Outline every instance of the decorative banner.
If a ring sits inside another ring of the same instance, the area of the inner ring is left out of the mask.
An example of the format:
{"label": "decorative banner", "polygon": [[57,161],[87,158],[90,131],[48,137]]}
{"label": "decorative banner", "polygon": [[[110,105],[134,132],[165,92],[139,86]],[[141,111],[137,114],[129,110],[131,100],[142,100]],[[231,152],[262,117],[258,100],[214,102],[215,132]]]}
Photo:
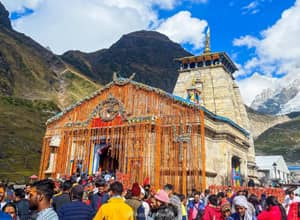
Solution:
{"label": "decorative banner", "polygon": [[118,115],[111,121],[104,121],[100,118],[94,118],[92,122],[92,128],[101,127],[106,127],[114,125],[114,126],[121,125],[122,125],[122,117],[119,115]]}

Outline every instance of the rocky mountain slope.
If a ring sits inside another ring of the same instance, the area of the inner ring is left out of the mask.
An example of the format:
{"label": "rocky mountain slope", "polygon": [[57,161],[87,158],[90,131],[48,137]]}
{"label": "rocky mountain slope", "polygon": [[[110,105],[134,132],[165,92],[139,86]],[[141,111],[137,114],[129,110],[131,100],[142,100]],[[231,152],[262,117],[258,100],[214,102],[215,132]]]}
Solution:
{"label": "rocky mountain slope", "polygon": [[62,55],[62,59],[76,67],[81,72],[85,74],[89,77],[97,81],[105,84],[111,81],[112,72],[119,72],[124,77],[129,77],[133,72],[137,73],[134,80],[153,86],[157,87],[169,92],[172,92],[178,76],[177,70],[177,66],[174,59],[179,57],[190,56],[191,54],[185,51],[180,45],[170,41],[168,37],[157,32],[151,31],[138,31],[123,36],[114,44],[108,49],[104,49],[90,54],[77,51],[69,51]]}
{"label": "rocky mountain slope", "polygon": [[101,87],[84,75],[75,70],[72,66],[66,63],[58,56],[49,51],[28,37],[13,30],[8,17],[8,13],[0,2],[0,153],[0,179],[8,177],[11,179],[23,179],[22,174],[26,175],[30,175],[37,172],[39,161],[41,144],[45,129],[45,121],[54,114],[63,108],[80,99]]}
{"label": "rocky mountain slope", "polygon": [[253,102],[250,107],[262,113],[276,115],[282,115],[294,112],[300,111],[300,78],[292,81],[275,89],[267,89],[257,96]]}
{"label": "rocky mountain slope", "polygon": [[286,115],[280,116],[267,115],[267,114],[260,113],[246,106],[246,108],[250,122],[250,127],[251,125],[250,131],[253,136],[254,140],[258,138],[261,134],[270,128],[278,124],[279,124],[290,121],[291,119],[290,117]]}
{"label": "rocky mountain slope", "polygon": [[293,118],[289,121],[274,126],[262,133],[255,141],[255,147],[257,155],[283,155],[283,156],[288,165],[299,165],[300,163],[300,117]]}

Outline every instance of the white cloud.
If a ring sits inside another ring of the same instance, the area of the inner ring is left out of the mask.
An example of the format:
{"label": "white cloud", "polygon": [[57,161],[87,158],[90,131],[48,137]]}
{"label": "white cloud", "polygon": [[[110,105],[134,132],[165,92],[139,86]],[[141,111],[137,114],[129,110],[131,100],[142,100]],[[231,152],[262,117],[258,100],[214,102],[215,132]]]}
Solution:
{"label": "white cloud", "polygon": [[274,25],[263,31],[261,33],[260,39],[247,35],[234,40],[233,43],[236,46],[247,46],[247,48],[254,48],[255,52],[254,57],[244,63],[242,69],[240,76],[244,74],[248,75],[258,70],[264,77],[262,78],[255,76],[254,80],[251,78],[240,81],[239,84],[242,84],[241,90],[245,97],[248,101],[255,97],[260,91],[260,89],[255,89],[251,92],[246,89],[252,87],[256,88],[264,86],[272,86],[265,82],[265,77],[271,78],[275,75],[286,74],[284,78],[280,79],[281,86],[285,83],[290,82],[295,79],[300,77],[300,42],[299,38],[300,34],[300,0],[297,0],[293,6],[283,12],[281,17]]}
{"label": "white cloud", "polygon": [[[131,0],[125,1],[117,0],[113,1],[105,0],[104,1],[98,0],[87,1],[83,0],[44,0],[39,3],[39,7],[35,9],[34,13],[30,15],[17,20],[13,22],[14,29],[27,34],[44,46],[49,46],[55,53],[62,53],[68,50],[75,49],[89,52],[108,47],[126,33],[137,30],[146,29],[151,22],[157,22],[157,16],[151,8],[151,2],[142,3],[137,0]],[[166,6],[169,1],[161,1],[166,2]]]}
{"label": "white cloud", "polygon": [[255,73],[250,77],[245,79],[237,82],[239,86],[243,100],[246,105],[250,106],[250,105],[256,96],[256,95],[261,93],[265,89],[269,88],[273,89],[277,87],[279,83],[278,79],[267,76],[260,75],[259,73]]}
{"label": "white cloud", "polygon": [[258,7],[259,7],[259,2],[260,1],[256,0],[251,2],[250,3],[242,8],[243,12],[241,13],[246,14],[255,14],[259,12],[260,11]]}
{"label": "white cloud", "polygon": [[176,42],[183,43],[189,43],[193,45],[194,45],[194,49],[198,49],[204,46],[204,42],[205,34],[204,32],[207,26],[207,21],[203,20],[193,17],[189,11],[181,11],[171,17],[170,17],[161,23],[160,25],[156,30],[168,36],[172,40]]}
{"label": "white cloud", "polygon": [[1,0],[1,1],[5,6],[7,10],[11,12],[14,11],[23,11],[24,7],[32,9],[36,9],[43,0]]}
{"label": "white cloud", "polygon": [[[6,8],[11,12],[24,10],[24,7],[35,10],[32,14],[25,16],[13,21],[13,27],[18,31],[25,33],[46,47],[50,47],[54,52],[60,54],[68,50],[79,50],[87,52],[91,52],[100,49],[109,47],[115,42],[124,34],[134,31],[146,29],[153,29],[159,26],[162,22],[158,17],[158,11],[154,8],[169,10],[179,5],[187,2],[200,3],[204,3],[208,0],[146,0],[142,1],[138,0],[64,0],[2,0]],[[170,38],[178,43],[183,42],[188,42],[195,45],[195,49],[201,47],[203,39],[203,26],[207,26],[205,22],[195,18],[192,18],[188,11],[176,14],[184,19],[185,24],[192,22],[189,26],[196,29],[188,29],[194,33],[185,34],[182,37],[170,32]],[[165,27],[167,19],[160,27]],[[170,22],[176,18],[174,15]]]}
{"label": "white cloud", "polygon": [[259,40],[256,38],[252,36],[248,35],[244,36],[243,36],[238,39],[234,39],[233,43],[235,47],[236,46],[247,46],[248,48],[252,48],[257,46],[259,44]]}

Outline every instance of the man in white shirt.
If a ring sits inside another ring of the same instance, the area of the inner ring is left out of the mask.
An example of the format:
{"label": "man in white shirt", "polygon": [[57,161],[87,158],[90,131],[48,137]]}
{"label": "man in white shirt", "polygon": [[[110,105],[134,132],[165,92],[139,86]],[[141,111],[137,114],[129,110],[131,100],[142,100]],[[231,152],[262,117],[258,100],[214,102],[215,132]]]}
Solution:
{"label": "man in white shirt", "polygon": [[286,197],[284,202],[283,205],[286,210],[287,214],[288,213],[290,205],[293,203],[298,202],[300,202],[300,198],[296,196],[295,195],[293,191],[290,191],[287,197]]}

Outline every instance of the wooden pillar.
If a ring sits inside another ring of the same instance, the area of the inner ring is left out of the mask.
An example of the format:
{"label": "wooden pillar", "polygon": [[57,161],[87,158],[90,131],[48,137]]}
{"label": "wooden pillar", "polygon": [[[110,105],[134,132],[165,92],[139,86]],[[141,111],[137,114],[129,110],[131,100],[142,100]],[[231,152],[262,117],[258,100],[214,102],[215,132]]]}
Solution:
{"label": "wooden pillar", "polygon": [[183,143],[183,153],[182,170],[182,193],[185,195],[187,195],[187,144]]}
{"label": "wooden pillar", "polygon": [[201,171],[202,177],[202,190],[203,192],[206,188],[206,155],[205,138],[205,126],[204,122],[205,118],[204,111],[202,110],[200,110],[201,129],[201,151],[202,169],[202,173]]}
{"label": "wooden pillar", "polygon": [[39,179],[40,179],[44,178],[45,164],[44,166],[45,162],[46,158],[45,159],[46,148],[48,147],[46,143],[47,142],[45,137],[43,140],[42,152],[41,155],[40,164],[39,175]]}
{"label": "wooden pillar", "polygon": [[159,189],[160,187],[160,175],[161,157],[161,121],[159,117],[156,121],[156,151],[155,168],[154,185],[155,189]]}

